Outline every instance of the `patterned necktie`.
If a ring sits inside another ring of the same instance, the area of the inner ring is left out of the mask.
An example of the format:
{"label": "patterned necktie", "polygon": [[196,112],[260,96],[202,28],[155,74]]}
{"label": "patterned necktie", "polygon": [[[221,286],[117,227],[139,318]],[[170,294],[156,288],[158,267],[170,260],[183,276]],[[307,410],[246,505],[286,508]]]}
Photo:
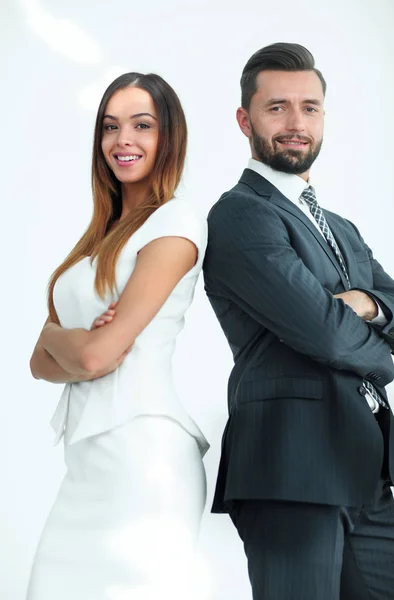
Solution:
{"label": "patterned necktie", "polygon": [[[351,286],[346,266],[341,252],[331,231],[324,214],[323,211],[317,202],[314,188],[311,186],[305,189],[301,195],[301,197],[307,204],[311,213],[328,244],[334,253],[342,270],[348,284],[348,288],[351,289]],[[369,381],[364,380],[364,385],[367,390],[373,399],[388,410],[388,406],[374,387]]]}

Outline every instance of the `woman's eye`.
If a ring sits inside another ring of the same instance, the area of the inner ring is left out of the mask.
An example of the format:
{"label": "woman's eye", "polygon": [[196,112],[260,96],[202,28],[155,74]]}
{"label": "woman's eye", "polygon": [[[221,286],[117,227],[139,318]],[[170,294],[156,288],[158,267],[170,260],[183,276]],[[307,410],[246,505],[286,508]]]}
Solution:
{"label": "woman's eye", "polygon": [[138,129],[145,130],[150,128],[150,125],[146,123],[141,123],[137,124],[136,128]]}
{"label": "woman's eye", "polygon": [[108,124],[104,125],[104,130],[107,131],[112,131],[116,129],[116,125],[112,124]]}

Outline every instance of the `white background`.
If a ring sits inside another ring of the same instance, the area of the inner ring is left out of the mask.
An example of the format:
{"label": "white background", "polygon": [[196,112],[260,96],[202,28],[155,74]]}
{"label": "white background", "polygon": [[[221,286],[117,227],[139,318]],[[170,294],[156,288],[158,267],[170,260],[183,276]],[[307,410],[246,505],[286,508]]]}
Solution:
{"label": "white background", "polygon": [[[300,42],[311,50],[328,83],[325,144],[312,173],[320,203],[355,221],[387,271],[394,275],[393,238],[393,200],[394,78],[392,64],[394,53],[394,5],[392,0],[337,0],[308,2],[252,0],[243,3],[230,0],[152,0],[145,2],[90,0],[0,0],[1,86],[1,284],[1,326],[0,547],[0,596],[6,600],[23,600],[30,566],[38,538],[64,472],[61,446],[53,448],[49,421],[62,387],[33,380],[28,370],[29,357],[46,315],[45,289],[49,276],[82,234],[91,216],[90,165],[94,116],[101,94],[113,78],[124,71],[158,72],[177,90],[185,109],[190,132],[187,166],[180,191],[205,213],[224,191],[235,184],[248,160],[248,145],[237,126],[234,113],[239,103],[239,78],[246,60],[259,48],[275,41]],[[242,546],[227,516],[209,514],[219,456],[221,434],[226,418],[226,382],[233,361],[200,282],[184,333],[179,341],[175,364],[178,386],[186,405],[212,444],[205,461],[208,477],[208,504],[201,531],[200,554],[203,565],[200,600],[247,600],[251,598]]]}

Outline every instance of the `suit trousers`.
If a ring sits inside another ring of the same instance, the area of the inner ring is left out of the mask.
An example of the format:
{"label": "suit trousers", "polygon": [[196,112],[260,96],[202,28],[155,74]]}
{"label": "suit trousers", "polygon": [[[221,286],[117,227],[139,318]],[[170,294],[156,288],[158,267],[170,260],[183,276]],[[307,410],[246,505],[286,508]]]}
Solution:
{"label": "suit trousers", "polygon": [[281,501],[249,500],[235,502],[229,513],[243,542],[248,562],[248,570],[253,592],[253,600],[394,600],[394,500],[388,479],[379,481],[375,496],[370,505],[354,508]]}

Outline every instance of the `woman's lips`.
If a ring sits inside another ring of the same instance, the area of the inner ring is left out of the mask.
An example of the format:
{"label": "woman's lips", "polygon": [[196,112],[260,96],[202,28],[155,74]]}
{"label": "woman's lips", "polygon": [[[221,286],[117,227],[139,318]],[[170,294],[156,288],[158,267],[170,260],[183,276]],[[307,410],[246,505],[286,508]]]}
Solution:
{"label": "woman's lips", "polygon": [[129,167],[135,165],[142,157],[138,155],[114,155],[115,161],[118,166],[122,168]]}

